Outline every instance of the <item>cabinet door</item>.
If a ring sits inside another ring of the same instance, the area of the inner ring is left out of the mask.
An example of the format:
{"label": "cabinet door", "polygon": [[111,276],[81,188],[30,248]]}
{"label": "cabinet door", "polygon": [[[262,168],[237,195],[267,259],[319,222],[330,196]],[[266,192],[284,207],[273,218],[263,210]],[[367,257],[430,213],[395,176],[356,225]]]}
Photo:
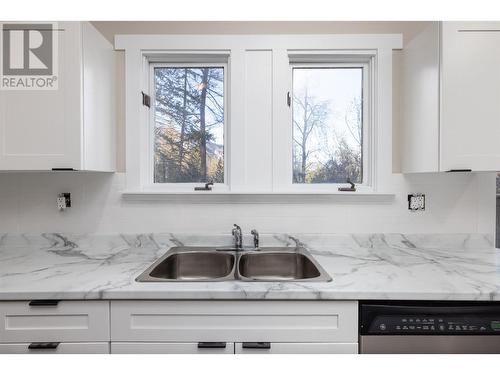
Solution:
{"label": "cabinet door", "polygon": [[444,22],[442,26],[442,62],[441,123],[440,135],[441,151],[441,170],[462,169],[470,169],[476,171],[496,171],[500,169],[500,22]]}
{"label": "cabinet door", "polygon": [[179,342],[175,343],[147,342],[111,342],[111,353],[114,354],[234,354],[234,343],[183,343]]}
{"label": "cabinet door", "polygon": [[109,321],[109,301],[62,301],[54,305],[34,305],[26,301],[11,301],[9,302],[0,302],[0,343],[50,342],[94,342],[110,340]]}
{"label": "cabinet door", "polygon": [[49,170],[53,168],[81,168],[81,84],[82,76],[81,67],[82,63],[81,50],[81,24],[77,22],[60,22],[56,31],[58,52],[56,62],[58,74],[58,89],[38,91],[32,90],[0,90],[0,170]]}
{"label": "cabinet door", "polygon": [[250,342],[246,343],[235,343],[235,353],[238,354],[358,354],[358,343],[274,343],[276,342],[269,343],[261,342],[253,343]]}
{"label": "cabinet door", "polygon": [[357,342],[358,307],[355,301],[189,301],[111,301],[111,341],[126,342],[179,342],[183,341],[196,342],[257,342],[261,341],[284,342],[337,342],[342,343]]}
{"label": "cabinet door", "polygon": [[401,103],[401,139],[402,173],[439,172],[439,110],[440,45],[439,41],[440,29],[440,22],[431,22],[425,29],[405,44],[402,54],[401,75],[402,88]]}

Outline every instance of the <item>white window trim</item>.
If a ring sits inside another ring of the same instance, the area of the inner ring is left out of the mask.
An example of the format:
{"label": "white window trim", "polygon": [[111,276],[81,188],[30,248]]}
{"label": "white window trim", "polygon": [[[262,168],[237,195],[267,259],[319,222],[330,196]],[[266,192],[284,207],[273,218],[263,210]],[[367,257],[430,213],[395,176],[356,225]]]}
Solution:
{"label": "white window trim", "polygon": [[[364,54],[360,54],[353,58],[349,55],[344,55],[340,54],[327,56],[320,54],[309,54],[303,59],[297,60],[291,56],[289,65],[290,87],[290,93],[293,94],[293,68],[361,68],[363,71],[363,86],[362,90],[363,112],[363,133],[362,158],[363,182],[360,184],[356,184],[356,190],[365,192],[374,191],[373,177],[375,166],[373,152],[373,137],[374,129],[373,106],[372,100],[374,96],[373,87],[373,69],[374,57],[373,53],[367,52]],[[339,186],[346,186],[346,183],[292,183],[293,173],[292,156],[293,144],[293,124],[292,120],[293,112],[293,101],[290,107],[289,126],[289,133],[285,137],[281,137],[277,140],[280,144],[275,146],[284,152],[285,148],[289,150],[289,160],[287,164],[278,167],[287,172],[280,174],[281,179],[276,182],[276,190],[286,192],[338,192]]]}
{"label": "white window trim", "polygon": [[[290,56],[306,57],[312,55],[323,54],[327,59],[339,54],[356,56],[370,50],[374,57],[373,74],[373,148],[372,189],[364,192],[361,186],[356,193],[343,193],[330,190],[319,194],[344,195],[385,195],[391,185],[392,167],[392,49],[402,49],[402,34],[338,34],[334,35],[118,35],[115,39],[115,49],[125,51],[126,103],[126,192],[136,194],[179,194],[179,191],[152,191],[145,182],[149,179],[148,158],[148,133],[149,111],[140,104],[141,91],[149,92],[149,83],[144,78],[149,68],[149,61],[174,55],[223,56],[228,57],[227,88],[227,124],[231,125],[225,141],[225,152],[229,168],[228,175],[229,191],[225,192],[214,189],[213,194],[287,194],[286,189],[280,183],[282,176],[279,168],[292,160],[275,145],[277,139],[291,127],[289,107],[283,105],[286,93],[289,89],[289,70],[278,67],[289,66]],[[245,144],[245,100],[245,54],[253,51],[268,51],[272,53],[272,114],[271,118],[272,162],[267,171],[266,177],[272,174],[272,181],[257,187],[254,182],[255,176],[246,177],[246,165],[252,162],[252,156]],[[190,190],[187,195],[206,195],[206,192],[194,193]],[[316,193],[311,191],[296,193],[301,196]]]}
{"label": "white window trim", "polygon": [[224,183],[218,183],[214,184],[214,188],[218,191],[229,191],[229,183],[230,179],[229,172],[229,165],[230,161],[226,153],[229,130],[228,119],[228,83],[228,65],[227,58],[223,61],[219,62],[211,61],[204,56],[198,56],[194,55],[189,57],[185,57],[176,62],[168,56],[164,56],[162,60],[156,59],[148,59],[149,65],[147,81],[150,83],[149,88],[151,99],[151,106],[149,119],[148,164],[148,181],[144,183],[144,189],[148,191],[171,191],[175,192],[180,191],[184,192],[193,191],[195,187],[204,185],[204,182],[192,183],[154,183],[154,142],[155,110],[154,110],[156,99],[155,94],[154,69],[163,67],[167,68],[198,67],[222,67],[224,70]]}

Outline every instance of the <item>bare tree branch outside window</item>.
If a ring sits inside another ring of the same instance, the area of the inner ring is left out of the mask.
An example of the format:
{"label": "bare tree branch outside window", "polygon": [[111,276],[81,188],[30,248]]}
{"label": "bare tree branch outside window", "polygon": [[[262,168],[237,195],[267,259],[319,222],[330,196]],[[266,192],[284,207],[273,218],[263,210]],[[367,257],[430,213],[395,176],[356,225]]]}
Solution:
{"label": "bare tree branch outside window", "polygon": [[216,183],[224,183],[224,67],[159,67],[154,69],[155,98],[154,149],[154,183],[187,183],[212,181]]}
{"label": "bare tree branch outside window", "polygon": [[356,183],[361,183],[363,174],[362,167],[363,121],[362,85],[363,81],[362,68],[293,68],[293,183],[344,183],[348,179]]}

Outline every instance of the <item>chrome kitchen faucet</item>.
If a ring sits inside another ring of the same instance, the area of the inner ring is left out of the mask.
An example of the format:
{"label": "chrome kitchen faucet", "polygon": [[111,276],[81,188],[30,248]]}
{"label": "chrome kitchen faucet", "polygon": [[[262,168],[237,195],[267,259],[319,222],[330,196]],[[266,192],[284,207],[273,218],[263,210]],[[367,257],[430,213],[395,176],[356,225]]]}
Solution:
{"label": "chrome kitchen faucet", "polygon": [[[232,235],[233,236],[234,248],[236,250],[243,250],[243,235],[242,230],[240,226],[236,224],[233,224]],[[254,250],[258,250],[260,246],[258,245],[260,244],[259,235],[258,231],[255,229],[251,229],[251,233],[253,237]]]}
{"label": "chrome kitchen faucet", "polygon": [[241,227],[236,224],[233,224],[232,235],[233,235],[234,243],[234,247],[239,250],[242,249],[242,243],[243,239]]}

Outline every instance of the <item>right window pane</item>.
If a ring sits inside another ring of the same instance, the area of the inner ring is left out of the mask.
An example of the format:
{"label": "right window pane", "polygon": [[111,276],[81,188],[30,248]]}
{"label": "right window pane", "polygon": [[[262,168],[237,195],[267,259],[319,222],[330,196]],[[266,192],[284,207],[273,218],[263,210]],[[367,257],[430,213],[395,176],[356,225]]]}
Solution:
{"label": "right window pane", "polygon": [[363,182],[363,67],[293,67],[293,183],[344,183],[348,180],[358,184]]}

